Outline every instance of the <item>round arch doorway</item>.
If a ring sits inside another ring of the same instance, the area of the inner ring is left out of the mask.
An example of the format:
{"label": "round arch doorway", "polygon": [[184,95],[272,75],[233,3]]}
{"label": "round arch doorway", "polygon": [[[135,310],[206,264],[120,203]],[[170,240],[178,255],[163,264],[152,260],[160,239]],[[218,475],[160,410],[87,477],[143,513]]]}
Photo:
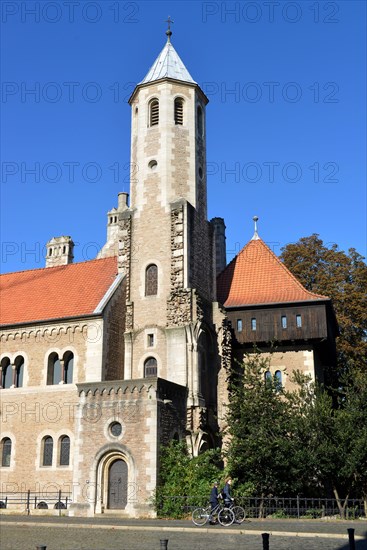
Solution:
{"label": "round arch doorway", "polygon": [[110,509],[121,510],[126,508],[128,493],[128,466],[124,459],[117,458],[108,465],[107,500],[107,508]]}

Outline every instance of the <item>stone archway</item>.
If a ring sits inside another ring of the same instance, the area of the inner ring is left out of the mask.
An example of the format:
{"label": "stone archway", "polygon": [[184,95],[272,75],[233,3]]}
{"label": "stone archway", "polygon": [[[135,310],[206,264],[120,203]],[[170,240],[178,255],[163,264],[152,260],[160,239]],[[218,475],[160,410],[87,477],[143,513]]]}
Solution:
{"label": "stone archway", "polygon": [[132,475],[129,457],[122,452],[117,451],[111,451],[102,456],[97,465],[97,484],[101,489],[99,495],[97,495],[96,509],[96,513],[100,513],[106,510],[127,510],[129,507],[129,490],[131,494],[131,485],[133,485],[131,478]]}

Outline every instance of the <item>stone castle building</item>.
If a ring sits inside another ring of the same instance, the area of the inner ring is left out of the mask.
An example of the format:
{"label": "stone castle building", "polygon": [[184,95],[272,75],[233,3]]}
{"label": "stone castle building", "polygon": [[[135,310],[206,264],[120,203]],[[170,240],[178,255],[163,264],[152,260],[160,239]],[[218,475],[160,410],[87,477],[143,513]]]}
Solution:
{"label": "stone castle building", "polygon": [[225,229],[223,218],[207,220],[206,139],[206,110],[208,99],[190,75],[171,43],[169,30],[166,44],[144,79],[136,87],[130,99],[131,113],[131,165],[139,167],[139,178],[131,178],[129,202],[127,193],[119,193],[118,206],[107,213],[107,241],[95,260],[73,264],[73,240],[67,236],[53,238],[47,244],[46,268],[1,275],[1,480],[0,507],[11,509],[11,503],[24,507],[24,495],[27,491],[27,506],[34,514],[39,510],[67,507],[70,515],[91,515],[115,510],[128,516],[154,516],[151,501],[159,473],[159,448],[173,439],[186,440],[193,455],[220,444],[219,430],[223,427],[226,399],[226,368],[256,343],[265,347],[275,338],[279,343],[268,374],[277,376],[287,386],[290,372],[296,368],[321,378],[325,367],[332,365],[335,323],[329,298],[307,292],[256,234],[230,264],[226,266]]}

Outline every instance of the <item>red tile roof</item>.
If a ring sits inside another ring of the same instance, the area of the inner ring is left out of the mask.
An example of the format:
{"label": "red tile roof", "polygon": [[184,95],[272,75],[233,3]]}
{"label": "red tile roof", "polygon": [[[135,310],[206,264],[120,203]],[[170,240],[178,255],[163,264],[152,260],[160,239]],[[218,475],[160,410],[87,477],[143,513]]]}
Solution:
{"label": "red tile roof", "polygon": [[219,275],[217,281],[217,295],[218,301],[228,308],[241,306],[280,303],[284,303],[328,299],[327,297],[316,294],[306,290],[279,259],[261,239],[256,239],[250,241]]}
{"label": "red tile roof", "polygon": [[0,280],[0,325],[15,324],[59,318],[74,317],[93,313],[99,303],[117,276],[117,258],[112,256],[107,258],[60,266],[17,272],[1,275]]}

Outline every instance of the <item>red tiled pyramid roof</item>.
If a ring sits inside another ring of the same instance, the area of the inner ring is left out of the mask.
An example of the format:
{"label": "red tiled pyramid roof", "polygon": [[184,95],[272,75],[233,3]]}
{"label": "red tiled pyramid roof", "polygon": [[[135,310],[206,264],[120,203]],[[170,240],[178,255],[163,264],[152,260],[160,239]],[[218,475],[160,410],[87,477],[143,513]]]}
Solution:
{"label": "red tiled pyramid roof", "polygon": [[107,258],[60,266],[17,272],[1,275],[0,280],[0,325],[16,324],[59,318],[74,317],[93,313],[99,303],[115,279],[118,273],[116,256]]}
{"label": "red tiled pyramid roof", "polygon": [[255,239],[250,241],[219,275],[217,281],[217,300],[228,308],[241,306],[277,303],[287,303],[305,301],[324,300],[329,298],[307,291],[280,260],[261,239]]}

